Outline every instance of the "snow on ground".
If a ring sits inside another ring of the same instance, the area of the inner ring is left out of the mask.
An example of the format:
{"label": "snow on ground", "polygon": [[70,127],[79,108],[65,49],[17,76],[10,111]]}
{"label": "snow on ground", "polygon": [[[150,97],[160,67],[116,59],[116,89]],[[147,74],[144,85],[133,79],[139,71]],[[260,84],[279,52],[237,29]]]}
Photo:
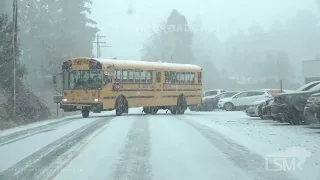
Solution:
{"label": "snow on ground", "polygon": [[[31,123],[27,125],[20,126],[8,129],[3,130],[1,131],[0,129],[0,137],[3,136],[13,133],[37,127],[51,123],[61,121],[63,121],[67,119],[74,118],[82,118],[82,115],[80,114],[76,115],[73,115],[65,117],[53,119],[46,120],[38,122]],[[106,111],[108,112],[96,113],[90,113],[90,117],[100,116],[107,115],[114,115],[115,113],[115,111]]]}
{"label": "snow on ground", "polygon": [[50,129],[49,127],[48,131],[38,134],[29,137],[3,146],[0,146],[0,157],[1,161],[0,166],[0,171],[2,171],[18,162],[19,160],[23,159],[28,156],[49,144],[58,139],[78,128],[79,128],[93,121],[98,118],[90,118],[86,119],[80,119],[77,121],[75,121],[60,127],[57,129]]}
{"label": "snow on ground", "polygon": [[152,146],[152,155],[150,160],[154,176],[153,179],[156,180],[164,179],[169,180],[175,180],[180,179],[189,180],[202,179],[200,180],[221,179],[247,179],[245,180],[255,179],[254,177],[250,177],[244,170],[236,166],[218,149],[214,146],[204,137],[187,124],[172,117],[173,116],[158,115],[160,116],[155,116],[150,119],[151,138]]}
{"label": "snow on ground", "polygon": [[[257,179],[261,180],[278,179],[289,179],[292,174],[301,179],[316,180],[320,178],[319,173],[320,154],[317,150],[320,146],[320,134],[317,125],[309,126],[290,126],[260,119],[247,117],[244,112],[227,112],[223,111],[209,112],[195,112],[187,111],[185,115],[173,115],[169,112],[159,111],[157,115],[146,115],[142,113],[142,108],[129,109],[129,115],[115,116],[115,112],[109,112],[98,114],[90,114],[90,118],[83,119],[80,115],[79,120],[73,121],[46,132],[40,133],[0,147],[0,180],[2,171],[63,136],[100,118],[112,119],[108,123],[104,123],[87,136],[78,134],[73,138],[60,142],[58,147],[52,147],[52,151],[63,154],[58,156],[54,153],[48,154],[39,163],[33,162],[38,166],[49,161],[48,171],[49,179],[55,179],[59,180],[70,179],[84,180],[89,179],[128,179],[145,180],[150,179],[155,180],[166,179],[170,180],[181,179],[189,180],[200,179],[206,180],[215,179]],[[311,158],[307,158],[301,170],[286,172],[270,172],[265,170],[265,155],[282,152],[293,146],[305,147],[311,154]],[[34,176],[26,170],[19,174],[21,178],[26,173],[26,178]],[[62,148],[59,146],[67,146],[73,144],[71,148]],[[78,139],[79,143],[73,143]],[[201,127],[210,127],[206,129]]]}
{"label": "snow on ground", "polygon": [[75,179],[79,180],[98,179],[107,179],[108,174],[111,174],[114,167],[113,166],[121,154],[119,153],[123,147],[124,143],[126,139],[127,133],[134,119],[134,117],[121,116],[116,118],[116,120],[109,123],[107,128],[94,139],[86,148],[84,148],[80,155],[79,155],[57,175],[54,179],[57,180]]}
{"label": "snow on ground", "polygon": [[[301,179],[307,179],[311,180],[320,178],[320,174],[319,170],[320,166],[320,153],[318,149],[320,148],[320,126],[316,125],[302,126],[293,126],[266,120],[261,120],[258,118],[249,118],[242,112],[212,112],[210,113],[200,113],[202,114],[211,116],[205,116],[202,118],[193,118],[190,116],[186,117],[186,118],[198,123],[206,125],[225,136],[259,154],[263,157],[265,157],[269,154],[283,152],[289,149],[285,148],[298,147],[304,148],[311,153],[311,157],[306,159],[305,163],[301,165],[303,170],[289,171]],[[292,156],[304,156],[304,154],[299,154],[299,151]]]}
{"label": "snow on ground", "polygon": [[255,179],[252,177],[248,176],[246,172],[236,166],[222,153],[191,127],[168,114],[160,114],[156,116],[148,115],[140,115],[137,111],[137,115],[133,115],[117,117],[116,121],[112,121],[104,131],[98,136],[68,165],[54,178],[55,180],[74,179],[82,180],[93,179],[134,179],[138,180],[149,179],[157,180],[164,179],[172,180],[181,179],[191,180],[198,179],[208,180],[211,179],[235,179],[241,177],[241,179]]}
{"label": "snow on ground", "polygon": [[53,122],[62,121],[69,118],[75,118],[79,117],[79,118],[83,116],[79,115],[71,115],[73,116],[69,116],[55,119],[51,119],[38,122],[31,123],[27,125],[20,126],[8,129],[7,129],[1,131],[0,129],[0,136],[4,136],[9,134],[24,130],[36,127],[43,125],[45,125]]}

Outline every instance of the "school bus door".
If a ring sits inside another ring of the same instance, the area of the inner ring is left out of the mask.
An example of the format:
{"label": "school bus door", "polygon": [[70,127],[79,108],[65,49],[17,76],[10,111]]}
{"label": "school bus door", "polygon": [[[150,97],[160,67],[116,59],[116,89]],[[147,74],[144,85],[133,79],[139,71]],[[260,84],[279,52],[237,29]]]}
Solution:
{"label": "school bus door", "polygon": [[104,71],[103,82],[104,89],[107,91],[112,91],[112,88],[114,80],[113,78],[114,70],[113,70],[109,69],[111,70],[106,70]]}

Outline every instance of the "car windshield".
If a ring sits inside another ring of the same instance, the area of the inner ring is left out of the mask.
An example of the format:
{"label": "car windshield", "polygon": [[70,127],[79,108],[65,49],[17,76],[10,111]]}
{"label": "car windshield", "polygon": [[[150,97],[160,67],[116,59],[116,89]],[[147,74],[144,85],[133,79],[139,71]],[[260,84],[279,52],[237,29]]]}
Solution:
{"label": "car windshield", "polygon": [[318,82],[318,84],[307,90],[310,91],[320,91],[320,84]]}
{"label": "car windshield", "polygon": [[310,89],[318,85],[320,82],[316,82],[318,83],[309,83],[304,85],[296,90],[297,91],[301,91],[312,90]]}
{"label": "car windshield", "polygon": [[216,91],[209,91],[205,92],[205,95],[203,96],[210,96],[217,95],[219,93]]}
{"label": "car windshield", "polygon": [[232,98],[241,94],[242,93],[244,92],[239,92],[237,93],[232,96],[229,96]]}

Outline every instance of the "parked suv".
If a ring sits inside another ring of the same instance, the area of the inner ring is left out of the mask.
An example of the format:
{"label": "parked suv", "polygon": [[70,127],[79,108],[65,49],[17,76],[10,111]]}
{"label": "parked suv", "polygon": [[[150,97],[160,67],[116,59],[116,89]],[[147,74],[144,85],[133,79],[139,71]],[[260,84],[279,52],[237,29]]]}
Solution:
{"label": "parked suv", "polygon": [[213,111],[213,110],[218,108],[218,101],[221,99],[227,98],[232,96],[240,92],[236,91],[227,91],[229,92],[224,92],[212,98],[206,98],[203,102],[204,110],[207,111]]}
{"label": "parked suv", "polygon": [[222,93],[227,92],[226,90],[222,89],[215,89],[213,90],[209,90],[204,92],[203,99],[203,101],[207,99],[213,98]]}
{"label": "parked suv", "polygon": [[221,94],[222,93],[227,92],[226,90],[222,89],[214,89],[212,90],[208,90],[203,93],[202,102],[202,103],[197,105],[191,106],[188,108],[192,111],[205,111],[207,110],[204,103],[207,100],[212,99]]}
{"label": "parked suv", "polygon": [[257,91],[251,90],[253,91],[249,91],[241,92],[229,98],[226,98],[219,100],[218,105],[219,108],[222,108],[228,111],[231,111],[237,109],[245,109],[249,107],[252,103],[256,101],[260,101],[268,99],[272,97],[272,95],[267,91],[259,90],[255,90]]}
{"label": "parked suv", "polygon": [[316,93],[314,94],[313,94],[308,98],[306,106],[304,108],[304,116],[308,122],[312,122],[316,121],[320,122],[320,93]]}
{"label": "parked suv", "polygon": [[320,81],[315,81],[310,83],[309,83],[299,88],[297,91],[289,93],[282,93],[275,96],[274,97],[274,101],[272,105],[271,106],[271,113],[275,115],[280,122],[288,122],[293,125],[297,125],[309,123],[305,120],[307,120],[304,116],[304,108],[307,103],[308,98],[313,94],[318,93],[320,92]]}

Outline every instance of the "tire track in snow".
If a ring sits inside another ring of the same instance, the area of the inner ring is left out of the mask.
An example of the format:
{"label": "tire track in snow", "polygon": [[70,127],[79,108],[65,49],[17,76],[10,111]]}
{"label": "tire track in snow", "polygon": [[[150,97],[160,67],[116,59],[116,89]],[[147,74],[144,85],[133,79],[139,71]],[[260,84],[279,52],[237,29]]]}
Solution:
{"label": "tire track in snow", "polygon": [[35,127],[23,130],[17,132],[2,136],[0,136],[0,147],[17,141],[27,138],[34,135],[38,134],[47,130],[48,129],[54,129],[60,126],[70,123],[79,119],[79,117],[75,118],[76,117],[71,117],[73,118],[70,118],[59,120],[55,122],[47,123],[49,124],[42,125]]}
{"label": "tire track in snow", "polygon": [[48,168],[53,162],[74,146],[81,142],[85,138],[90,135],[116,117],[106,117],[100,118],[71,132],[48,145],[34,153],[12,166],[6,170],[0,173],[0,180],[4,179],[7,180],[22,180],[37,179],[38,176],[52,170]]}
{"label": "tire track in snow", "polygon": [[137,116],[131,128],[128,133],[126,143],[123,149],[120,153],[120,157],[115,165],[114,169],[111,175],[111,180],[125,180],[129,179],[146,180],[150,180],[152,176],[152,168],[149,159],[151,154],[150,137],[150,132],[149,127],[148,116]]}
{"label": "tire track in snow", "polygon": [[[266,171],[266,167],[265,158],[259,155],[254,153],[247,148],[237,143],[232,140],[227,138],[223,135],[215,131],[211,128],[207,126],[197,122],[188,119],[184,116],[173,116],[176,118],[184,122],[192,127],[208,140],[210,142],[230,159],[235,164],[242,169],[251,174],[253,174],[253,177],[259,177],[258,180],[279,180],[277,179],[286,180],[298,180],[298,178],[287,172],[281,171],[277,172],[273,171]],[[277,167],[273,164],[268,164],[269,167]]]}

